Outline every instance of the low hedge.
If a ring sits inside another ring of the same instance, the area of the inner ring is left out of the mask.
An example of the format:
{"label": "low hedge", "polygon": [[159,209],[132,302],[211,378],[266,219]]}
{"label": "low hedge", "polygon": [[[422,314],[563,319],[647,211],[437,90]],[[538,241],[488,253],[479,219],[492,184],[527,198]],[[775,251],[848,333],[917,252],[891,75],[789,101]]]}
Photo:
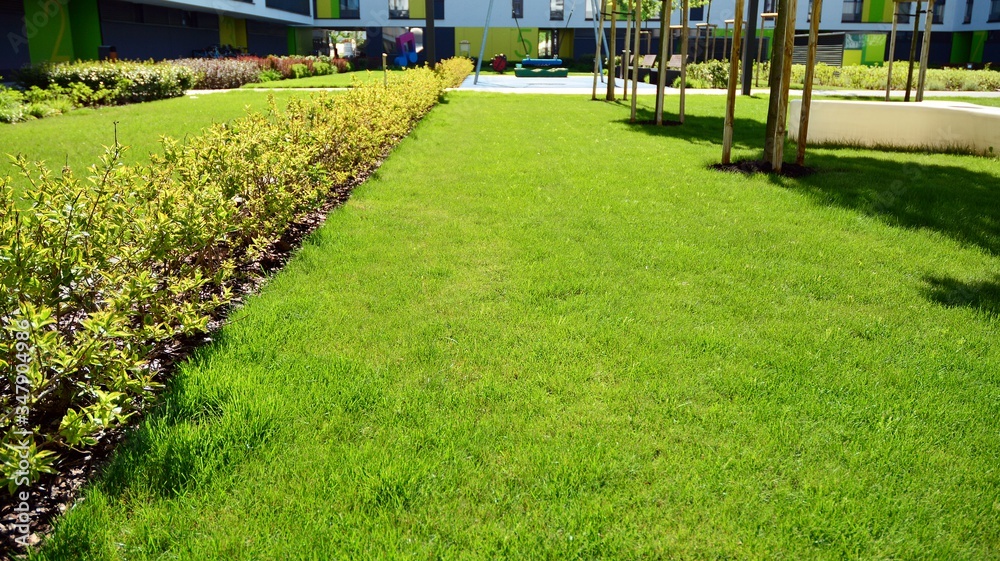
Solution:
{"label": "low hedge", "polygon": [[291,102],[284,111],[272,104],[270,111],[212,127],[184,143],[164,139],[163,152],[147,165],[122,165],[123,147],[115,146],[83,179],[67,168],[58,174],[20,158],[15,162],[31,186],[19,191],[8,177],[0,186],[0,320],[5,332],[0,347],[0,436],[0,482],[11,491],[57,469],[61,453],[94,445],[103,433],[138,412],[159,386],[146,358],[165,341],[204,330],[212,314],[232,299],[231,287],[292,221],[318,208],[332,192],[366,176],[438,101],[445,87],[458,80],[457,63],[445,62],[440,73],[417,68],[392,79],[387,87],[379,83],[363,85],[335,97],[325,95]]}
{"label": "low hedge", "polygon": [[351,71],[351,65],[347,60],[327,57],[303,56],[271,56],[265,57],[244,56],[234,59],[181,59],[168,62],[192,70],[197,76],[195,87],[199,89],[235,89],[249,83],[253,83],[347,72]]}
{"label": "low hedge", "polygon": [[445,87],[454,88],[459,87],[474,69],[473,64],[471,59],[462,57],[456,57],[441,62],[436,66],[436,70],[445,84]]}
{"label": "low hedge", "polygon": [[18,81],[23,88],[37,87],[43,89],[55,86],[67,89],[81,84],[94,92],[103,92],[102,97],[104,104],[122,104],[149,101],[181,96],[196,83],[197,73],[185,67],[167,63],[120,61],[80,61],[53,65],[45,64],[32,67],[18,72]]}
{"label": "low hedge", "polygon": [[[876,91],[885,89],[888,76],[888,66],[865,66],[861,65],[836,67],[818,63],[816,69],[814,85]],[[959,68],[945,68],[941,69],[928,69],[926,79],[926,89],[930,91],[1000,91],[1000,72],[988,69],[982,70],[970,70]],[[709,62],[688,65],[687,70],[688,86],[701,88],[724,88],[728,86],[729,64],[725,61],[707,61]],[[893,89],[905,89],[907,75],[905,61],[893,66]],[[792,84],[803,84],[805,77],[805,65],[792,65]],[[760,82],[764,87],[768,78],[767,64],[763,64],[761,70]],[[916,86],[916,72],[913,85]]]}
{"label": "low hedge", "polygon": [[260,68],[256,61],[244,59],[222,59],[193,58],[174,60],[169,63],[191,70],[197,77],[193,87],[197,89],[234,89],[248,83],[254,83],[259,81]]}

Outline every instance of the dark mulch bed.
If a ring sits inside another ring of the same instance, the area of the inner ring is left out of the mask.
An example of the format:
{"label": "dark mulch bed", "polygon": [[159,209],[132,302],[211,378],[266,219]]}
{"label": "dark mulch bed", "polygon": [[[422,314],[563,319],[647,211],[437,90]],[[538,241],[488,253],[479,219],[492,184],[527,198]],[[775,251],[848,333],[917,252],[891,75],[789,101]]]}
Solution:
{"label": "dark mulch bed", "polygon": [[714,164],[708,167],[714,170],[733,173],[740,173],[748,175],[759,174],[772,174],[790,178],[802,178],[816,173],[816,169],[792,163],[784,163],[780,173],[774,171],[770,163],[762,160],[742,160],[727,164]]}
{"label": "dark mulch bed", "polygon": [[[180,337],[163,342],[155,347],[148,359],[148,365],[160,383],[166,383],[179,363],[190,357],[197,348],[212,341],[212,335],[223,326],[229,313],[243,304],[247,296],[257,292],[271,274],[285,265],[306,237],[323,224],[328,214],[347,200],[354,187],[362,183],[368,177],[361,177],[350,184],[336,188],[321,207],[291,223],[280,239],[274,241],[261,258],[240,268],[242,274],[230,287],[233,294],[232,303],[218,310],[210,322],[206,333],[194,336]],[[40,543],[45,535],[51,532],[54,518],[68,510],[76,500],[82,486],[97,476],[127,432],[141,422],[140,415],[135,415],[128,426],[106,431],[96,436],[98,444],[83,451],[64,451],[58,464],[59,474],[45,475],[36,484],[17,490],[30,492],[30,522],[32,531],[28,542],[33,545]],[[15,497],[0,489],[0,560],[9,560],[11,556],[23,551],[15,540],[22,535],[16,531]],[[155,403],[146,404],[145,411],[155,407]]]}

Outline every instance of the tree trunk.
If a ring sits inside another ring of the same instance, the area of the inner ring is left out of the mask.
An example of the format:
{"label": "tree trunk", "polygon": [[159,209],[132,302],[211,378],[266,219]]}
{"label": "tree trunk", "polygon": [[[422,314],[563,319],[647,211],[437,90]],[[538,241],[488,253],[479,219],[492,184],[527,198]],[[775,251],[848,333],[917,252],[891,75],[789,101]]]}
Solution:
{"label": "tree trunk", "polygon": [[670,55],[668,49],[670,29],[670,11],[671,6],[670,0],[662,0],[661,15],[661,36],[660,55],[658,63],[658,75],[656,103],[656,125],[662,125],[664,108],[664,98],[666,83],[666,74],[668,58]]}
{"label": "tree trunk", "polygon": [[615,59],[617,52],[617,0],[611,0],[611,26],[609,44],[608,81],[606,99],[608,101],[615,101],[615,76],[617,71]]}
{"label": "tree trunk", "polygon": [[774,153],[774,137],[778,122],[781,93],[781,71],[783,67],[784,50],[781,44],[785,35],[785,30],[788,17],[788,10],[789,0],[778,0],[778,15],[776,19],[771,48],[771,54],[769,84],[770,92],[768,114],[766,123],[764,161],[772,161]]}

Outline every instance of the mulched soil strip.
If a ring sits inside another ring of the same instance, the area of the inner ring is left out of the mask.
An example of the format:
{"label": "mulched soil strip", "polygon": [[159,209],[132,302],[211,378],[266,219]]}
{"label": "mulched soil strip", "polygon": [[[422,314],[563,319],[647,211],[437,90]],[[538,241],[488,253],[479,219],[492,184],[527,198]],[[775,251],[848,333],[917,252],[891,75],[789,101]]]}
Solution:
{"label": "mulched soil strip", "polygon": [[[148,367],[153,371],[158,382],[164,383],[170,379],[176,366],[192,355],[197,348],[212,341],[212,335],[224,325],[229,313],[243,304],[247,296],[254,294],[264,285],[271,274],[284,266],[306,237],[322,225],[330,212],[346,202],[354,188],[368,179],[383,162],[387,152],[368,175],[356,178],[350,184],[336,187],[322,206],[290,224],[280,239],[271,244],[266,252],[257,260],[238,268],[243,274],[230,286],[233,296],[231,303],[217,310],[209,322],[206,333],[171,339],[156,346],[148,359]],[[95,478],[111,456],[117,446],[141,421],[141,414],[132,417],[127,425],[106,431],[96,436],[98,444],[83,451],[64,451],[58,466],[60,473],[52,475],[43,475],[41,480],[27,488],[31,497],[31,545],[37,545],[52,529],[53,519],[68,510],[77,499],[78,492],[85,483]],[[5,561],[23,551],[14,540],[21,535],[13,528],[16,523],[15,497],[0,489],[0,559]],[[155,409],[155,399],[139,413]]]}
{"label": "mulched soil strip", "polygon": [[816,173],[816,169],[792,163],[784,163],[780,173],[775,173],[772,168],[770,162],[759,160],[742,160],[728,164],[714,164],[708,167],[714,170],[733,173],[740,173],[748,175],[759,174],[772,174],[790,178],[799,178],[808,176]]}

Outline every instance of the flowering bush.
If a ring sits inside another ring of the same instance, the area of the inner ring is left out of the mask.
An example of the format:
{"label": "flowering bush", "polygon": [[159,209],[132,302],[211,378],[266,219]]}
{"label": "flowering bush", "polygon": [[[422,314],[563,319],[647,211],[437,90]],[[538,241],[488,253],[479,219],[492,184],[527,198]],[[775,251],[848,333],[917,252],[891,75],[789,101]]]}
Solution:
{"label": "flowering bush", "polygon": [[52,65],[40,65],[19,74],[19,81],[24,88],[34,86],[45,88],[55,85],[65,89],[81,83],[95,92],[105,90],[109,92],[103,101],[108,104],[121,104],[154,100],[180,96],[194,85],[197,77],[195,72],[182,66],[166,63],[115,61],[82,61]]}
{"label": "flowering bush", "polygon": [[260,66],[254,57],[242,57],[238,59],[208,59],[204,58],[175,60],[170,63],[189,69],[195,73],[197,77],[194,87],[198,89],[225,89],[238,88],[244,84],[259,82]]}
{"label": "flowering bush", "polygon": [[145,360],[153,348],[172,338],[205,330],[211,313],[231,299],[231,287],[241,274],[297,218],[319,207],[334,191],[340,191],[372,172],[382,159],[437,102],[447,84],[441,75],[425,68],[407,71],[388,83],[361,85],[341,95],[294,100],[282,112],[272,99],[268,114],[252,113],[231,123],[215,125],[185,143],[164,139],[163,152],[146,165],[123,165],[123,147],[115,145],[83,179],[68,169],[53,174],[43,163],[30,164],[22,157],[15,162],[32,187],[15,190],[9,178],[0,181],[0,313],[0,484],[11,490],[59,469],[60,453],[95,445],[103,432],[128,420],[160,385]]}

